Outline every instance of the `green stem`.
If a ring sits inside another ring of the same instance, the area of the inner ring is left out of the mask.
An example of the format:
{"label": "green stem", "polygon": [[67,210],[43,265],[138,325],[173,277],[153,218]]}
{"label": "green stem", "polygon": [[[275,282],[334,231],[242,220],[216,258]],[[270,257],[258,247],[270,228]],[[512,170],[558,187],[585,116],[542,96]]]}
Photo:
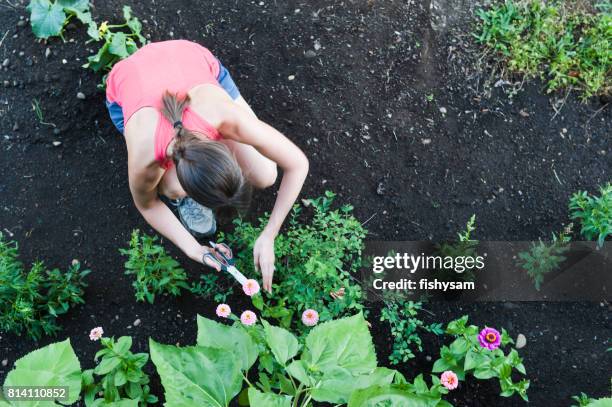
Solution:
{"label": "green stem", "polygon": [[307,407],[308,405],[308,404],[312,398],[312,396],[313,395],[309,394],[308,395],[305,399],[302,404],[302,407]]}
{"label": "green stem", "polygon": [[245,381],[249,386],[250,387],[254,387],[248,379],[247,375],[243,373],[243,377]]}
{"label": "green stem", "polygon": [[295,394],[293,403],[293,407],[298,407],[299,398],[301,393],[302,393],[303,384],[301,382],[299,386],[297,389]]}

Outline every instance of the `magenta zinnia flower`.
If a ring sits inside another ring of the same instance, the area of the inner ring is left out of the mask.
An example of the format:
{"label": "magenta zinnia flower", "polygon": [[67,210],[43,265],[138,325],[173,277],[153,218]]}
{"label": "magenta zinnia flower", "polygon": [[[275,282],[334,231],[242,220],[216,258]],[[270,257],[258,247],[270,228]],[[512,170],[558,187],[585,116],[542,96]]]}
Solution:
{"label": "magenta zinnia flower", "polygon": [[240,317],[241,322],[245,325],[250,326],[256,323],[257,319],[257,317],[255,313],[249,310],[247,310],[242,313]]}
{"label": "magenta zinnia flower", "polygon": [[260,291],[260,286],[258,282],[256,280],[252,279],[248,279],[243,285],[242,287],[245,294],[249,296],[252,296],[256,294]]}
{"label": "magenta zinnia flower", "polygon": [[317,311],[312,309],[308,309],[303,312],[302,317],[302,321],[305,325],[310,327],[314,326],[318,323],[319,319],[319,315]]}
{"label": "magenta zinnia flower", "polygon": [[229,305],[225,304],[219,304],[216,309],[216,315],[220,317],[227,318],[231,313],[231,309]]}
{"label": "magenta zinnia flower", "polygon": [[104,332],[102,327],[94,327],[90,332],[89,336],[90,340],[95,341],[96,341],[102,338]]}
{"label": "magenta zinnia flower", "polygon": [[449,390],[453,390],[457,388],[458,386],[458,378],[456,374],[452,371],[446,371],[444,372],[443,372],[440,379],[443,386]]}
{"label": "magenta zinnia flower", "polygon": [[489,350],[494,350],[500,347],[501,341],[501,334],[497,330],[493,328],[485,327],[480,333],[478,337],[481,346]]}

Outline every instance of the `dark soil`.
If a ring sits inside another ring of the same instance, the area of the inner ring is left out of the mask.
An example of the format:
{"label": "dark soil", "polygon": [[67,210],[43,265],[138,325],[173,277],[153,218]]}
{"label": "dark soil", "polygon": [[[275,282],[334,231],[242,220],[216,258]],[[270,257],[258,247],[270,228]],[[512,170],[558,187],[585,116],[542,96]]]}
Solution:
{"label": "dark soil", "polygon": [[[592,190],[610,179],[612,159],[610,110],[596,98],[582,105],[572,93],[558,114],[554,112],[565,95],[545,95],[541,82],[527,83],[512,100],[508,95],[509,86],[491,87],[500,77],[477,65],[479,51],[470,38],[474,1],[331,1],[256,1],[194,2],[183,0],[168,2],[129,2],[152,41],[183,37],[206,45],[221,59],[258,115],[293,139],[310,156],[311,170],[302,197],[314,197],[329,189],[339,193],[338,202],[355,204],[357,217],[367,222],[373,240],[410,240],[451,238],[475,212],[478,240],[534,240],[547,237],[567,223],[567,200],[578,189]],[[92,270],[85,304],[61,320],[64,329],[58,338],[46,338],[39,343],[5,334],[0,339],[0,359],[7,359],[8,367],[0,367],[0,383],[18,356],[69,335],[84,367],[91,367],[97,346],[87,337],[90,328],[101,325],[110,336],[133,335],[136,350],[146,350],[149,335],[163,343],[195,343],[195,313],[212,316],[215,304],[190,297],[161,298],[153,305],[136,303],[117,248],[125,246],[132,228],[149,229],[133,205],[128,188],[125,144],[107,117],[103,93],[95,88],[102,78],[81,68],[94,44],[85,45],[85,31],[79,26],[68,26],[65,43],[55,39],[46,44],[36,41],[30,30],[23,0],[0,3],[0,62],[8,59],[8,66],[0,69],[0,231],[19,242],[24,261],[44,260],[49,266],[66,266],[76,257]],[[596,397],[608,396],[612,363],[605,349],[610,346],[611,310],[607,303],[430,303],[426,320],[445,322],[467,313],[476,324],[507,328],[512,334],[525,333],[528,345],[521,350],[532,384],[529,392],[532,406],[570,406],[570,396],[583,392]],[[448,398],[456,406],[522,406],[520,398],[501,399],[497,382],[470,380]],[[399,369],[409,377],[431,370],[427,355],[435,359],[442,339],[424,334],[424,352]],[[385,362],[392,343],[374,305],[371,318],[380,361]],[[123,1],[95,2],[94,17],[99,21],[117,21]],[[275,189],[258,193],[250,215],[254,216],[272,208]],[[203,270],[167,244],[194,277]],[[39,123],[31,107],[34,100],[39,102],[47,125]],[[163,393],[155,376],[154,390]],[[143,324],[132,327],[138,317]]]}

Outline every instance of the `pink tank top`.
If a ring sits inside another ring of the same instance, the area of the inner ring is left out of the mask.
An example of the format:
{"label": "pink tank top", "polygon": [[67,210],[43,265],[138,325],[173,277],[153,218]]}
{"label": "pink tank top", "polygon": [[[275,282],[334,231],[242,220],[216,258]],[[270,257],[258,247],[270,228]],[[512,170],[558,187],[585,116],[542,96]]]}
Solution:
{"label": "pink tank top", "polygon": [[[185,94],[197,85],[210,84],[218,86],[219,63],[209,50],[196,43],[184,40],[175,40],[148,44],[129,57],[117,63],[108,75],[106,92],[107,100],[111,103],[115,102],[121,106],[126,125],[135,112],[144,107],[153,107],[158,110],[159,116],[155,136],[155,158],[163,168],[170,168],[173,162],[166,156],[167,148],[175,133],[171,123],[161,113],[162,104],[161,100],[163,93],[167,90],[173,93]],[[221,135],[213,126],[188,107],[183,114],[182,121],[185,128],[201,133],[214,140],[220,139]]]}

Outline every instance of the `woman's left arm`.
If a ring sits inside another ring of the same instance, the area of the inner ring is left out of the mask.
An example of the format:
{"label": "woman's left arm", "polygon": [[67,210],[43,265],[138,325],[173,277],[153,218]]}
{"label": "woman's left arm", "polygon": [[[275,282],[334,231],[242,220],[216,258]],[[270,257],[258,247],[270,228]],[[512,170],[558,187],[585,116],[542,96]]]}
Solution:
{"label": "woman's left arm", "polygon": [[274,240],[300,192],[308,172],[309,163],[302,150],[276,129],[258,119],[250,112],[232,102],[219,106],[223,120],[218,130],[227,138],[243,144],[251,145],[267,158],[275,162],[283,171],[283,175],[276,200],[268,223],[255,243],[254,252],[255,267],[261,270],[263,279],[263,286],[267,291],[271,291],[274,268]]}

